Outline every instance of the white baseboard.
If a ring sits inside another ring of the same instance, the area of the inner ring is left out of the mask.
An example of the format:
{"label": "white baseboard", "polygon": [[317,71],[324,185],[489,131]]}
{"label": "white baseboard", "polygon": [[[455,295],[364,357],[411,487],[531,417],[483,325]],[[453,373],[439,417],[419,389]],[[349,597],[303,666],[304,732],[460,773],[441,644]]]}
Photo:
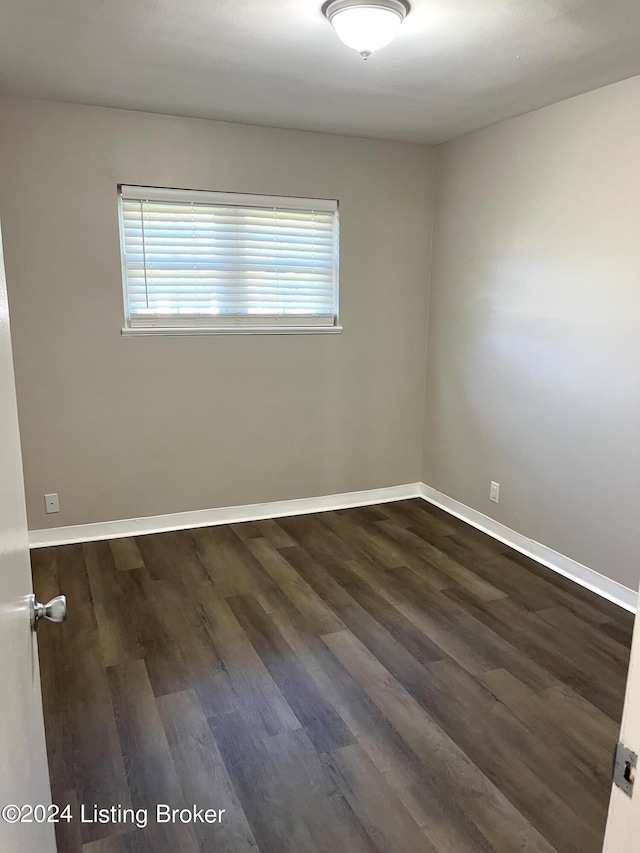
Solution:
{"label": "white baseboard", "polygon": [[420,484],[420,496],[428,502],[442,509],[545,566],[631,612],[636,612],[638,604],[638,592],[623,585],[574,560],[511,529],[489,517],[440,492],[425,484]]}
{"label": "white baseboard", "polygon": [[29,531],[29,547],[36,548],[142,535],[186,529],[320,512],[382,503],[420,497],[457,517],[505,544],[631,612],[635,612],[638,604],[637,592],[517,532],[423,483],[415,483],[384,488],[315,497],[239,506],[224,507],[145,517]]}
{"label": "white baseboard", "polygon": [[384,488],[322,496],[257,504],[216,508],[129,519],[93,523],[29,531],[29,548],[37,548],[142,535],[186,529],[297,515],[370,505],[407,499],[421,496],[421,483],[414,483]]}

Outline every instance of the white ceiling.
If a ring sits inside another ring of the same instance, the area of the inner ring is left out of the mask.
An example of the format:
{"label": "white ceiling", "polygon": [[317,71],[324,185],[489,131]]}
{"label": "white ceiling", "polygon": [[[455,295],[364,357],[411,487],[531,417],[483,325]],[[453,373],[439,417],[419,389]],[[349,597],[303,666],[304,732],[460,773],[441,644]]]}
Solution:
{"label": "white ceiling", "polygon": [[413,0],[412,9],[393,43],[366,61],[341,43],[320,10],[322,0],[3,0],[0,12],[0,93],[10,95],[76,102],[275,126],[436,143],[542,106],[640,73],[640,0]]}

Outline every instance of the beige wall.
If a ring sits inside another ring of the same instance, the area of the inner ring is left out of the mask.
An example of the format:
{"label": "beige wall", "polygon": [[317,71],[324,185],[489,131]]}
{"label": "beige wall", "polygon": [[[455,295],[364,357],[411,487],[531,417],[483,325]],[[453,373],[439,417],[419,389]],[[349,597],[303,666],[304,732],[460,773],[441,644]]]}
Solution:
{"label": "beige wall", "polygon": [[[634,78],[463,138],[440,148],[429,333],[423,480],[431,486],[630,587],[638,588],[640,567],[640,78]],[[501,482],[500,506],[488,502],[491,479]]]}
{"label": "beige wall", "polygon": [[[6,100],[0,102],[0,193],[30,528],[38,528],[373,488],[417,481],[420,475],[428,271],[433,151],[421,146],[252,127],[52,103]],[[122,303],[116,196],[117,182],[285,195],[339,198],[341,207],[341,335],[281,336],[121,337]],[[44,515],[43,494],[56,491],[60,494],[61,513]]]}
{"label": "beige wall", "polygon": [[[0,213],[3,222],[30,528],[46,527],[389,486],[423,479],[426,483],[628,586],[638,586],[640,478],[640,104],[639,77],[460,139],[435,151],[427,147],[173,118],[88,107],[10,100],[0,101]],[[341,205],[341,313],[345,331],[341,336],[231,336],[123,338],[115,185],[121,182],[339,198]],[[45,516],[42,496],[51,490],[60,493],[61,513]],[[429,257],[435,169],[438,179],[433,268]],[[425,347],[430,273],[432,282],[425,402]],[[488,502],[489,480],[501,482],[500,506]]]}

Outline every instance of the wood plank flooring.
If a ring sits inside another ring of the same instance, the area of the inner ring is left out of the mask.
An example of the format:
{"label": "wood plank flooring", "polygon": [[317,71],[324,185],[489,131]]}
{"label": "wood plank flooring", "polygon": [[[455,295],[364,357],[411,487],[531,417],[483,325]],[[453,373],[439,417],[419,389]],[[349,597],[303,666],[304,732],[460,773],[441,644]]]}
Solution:
{"label": "wood plank flooring", "polygon": [[[601,850],[610,786],[611,754],[618,735],[632,628],[632,616],[418,499],[372,507],[33,551],[34,586],[41,601],[63,591],[68,597],[69,620],[63,625],[42,624],[39,641],[48,752],[54,803],[71,806],[75,819],[57,826],[59,853],[429,853],[597,853]],[[157,824],[155,804],[225,810],[220,824]],[[150,810],[149,824],[79,822],[80,804],[90,817],[94,806]]]}

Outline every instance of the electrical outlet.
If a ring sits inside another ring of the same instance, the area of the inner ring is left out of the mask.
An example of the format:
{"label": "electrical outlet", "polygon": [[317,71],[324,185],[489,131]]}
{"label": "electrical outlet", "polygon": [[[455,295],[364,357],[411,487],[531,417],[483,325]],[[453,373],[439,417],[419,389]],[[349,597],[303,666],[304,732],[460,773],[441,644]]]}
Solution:
{"label": "electrical outlet", "polygon": [[44,496],[45,504],[45,510],[47,514],[59,512],[59,499],[57,493],[53,493],[51,494],[47,494]]}
{"label": "electrical outlet", "polygon": [[499,498],[500,484],[491,480],[490,489],[490,499],[492,502],[499,503]]}

